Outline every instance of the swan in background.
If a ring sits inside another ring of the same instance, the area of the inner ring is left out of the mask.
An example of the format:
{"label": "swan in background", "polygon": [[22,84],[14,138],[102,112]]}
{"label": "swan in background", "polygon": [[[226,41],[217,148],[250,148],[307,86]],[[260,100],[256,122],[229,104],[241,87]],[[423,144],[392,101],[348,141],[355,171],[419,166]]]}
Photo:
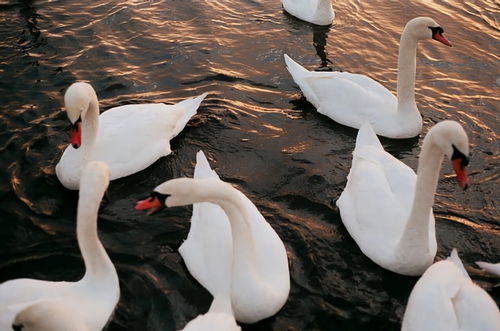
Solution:
{"label": "swan in background", "polygon": [[242,193],[229,184],[222,181],[210,167],[203,153],[199,152],[197,156],[197,162],[194,179],[180,178],[169,180],[156,187],[150,198],[137,203],[136,210],[156,210],[164,205],[171,207],[194,204],[191,228],[187,239],[179,249],[191,274],[216,298],[226,284],[231,284],[230,301],[236,320],[245,323],[253,323],[276,314],[286,302],[290,288],[290,279],[287,255],[283,242],[251,201]]}
{"label": "swan in background", "polygon": [[332,24],[335,14],[332,5],[331,0],[282,0],[282,4],[285,11],[294,16],[302,20],[318,25],[328,25]]}
{"label": "swan in background", "polygon": [[500,314],[497,306],[487,292],[472,282],[454,248],[449,259],[437,262],[428,268],[415,285],[410,295],[403,319],[402,326],[402,331],[485,331],[500,330]]}
{"label": "swan in background", "polygon": [[9,330],[16,314],[25,308],[41,300],[60,300],[68,310],[78,313],[85,325],[92,331],[102,330],[110,317],[119,299],[120,293],[118,277],[114,266],[98,238],[97,227],[97,216],[100,203],[109,183],[110,172],[108,167],[103,163],[94,161],[88,163],[82,174],[77,211],[77,235],[78,243],[84,262],[86,271],[82,279],[76,282],[56,282],[32,279],[16,279],[0,284],[0,330]]}
{"label": "swan in background", "polygon": [[288,55],[284,55],[287,68],[296,84],[299,86],[307,100],[313,104],[320,113],[329,117],[340,124],[359,129],[365,121],[369,121],[377,134],[390,138],[409,138],[417,136],[422,128],[422,118],[415,102],[416,48],[419,40],[432,38],[446,45],[451,46],[450,42],[443,36],[443,30],[433,19],[426,17],[417,17],[408,22],[401,36],[398,61],[397,99],[390,91],[374,80],[364,75],[345,72],[321,72],[309,71],[291,59]]}
{"label": "swan in background", "polygon": [[489,263],[480,261],[476,261],[478,262],[475,262],[481,269],[493,275],[500,277],[500,263]]}
{"label": "swan in background", "polygon": [[109,165],[111,172],[111,180],[126,176],[145,169],[158,159],[171,153],[170,140],[180,133],[192,116],[196,113],[197,109],[207,93],[194,98],[187,99],[174,105],[166,105],[162,103],[152,104],[135,104],[116,107],[108,110],[99,116],[99,106],[96,94],[91,85],[83,82],[78,82],[71,85],[65,93],[64,99],[67,115],[71,123],[71,145],[66,148],[59,162],[56,166],[56,174],[61,183],[68,189],[78,189],[81,171],[87,161],[94,160],[102,161]]}
{"label": "swan in background", "polygon": [[459,186],[465,189],[468,183],[465,167],[468,163],[469,145],[467,135],[461,125],[455,121],[445,120],[432,127],[424,138],[418,164],[417,174],[410,168],[385,151],[368,122],[359,129],[353,156],[352,165],[348,175],[346,187],[337,201],[343,223],[364,254],[380,266],[397,273],[413,276],[421,275],[433,262],[437,248],[435,233],[435,224],[432,207],[441,165],[444,154],[450,159],[457,176]]}
{"label": "swan in background", "polygon": [[91,331],[80,318],[75,311],[72,311],[65,306],[64,302],[51,300],[49,301],[41,301],[27,307],[18,313],[12,325],[12,330],[17,331]]}

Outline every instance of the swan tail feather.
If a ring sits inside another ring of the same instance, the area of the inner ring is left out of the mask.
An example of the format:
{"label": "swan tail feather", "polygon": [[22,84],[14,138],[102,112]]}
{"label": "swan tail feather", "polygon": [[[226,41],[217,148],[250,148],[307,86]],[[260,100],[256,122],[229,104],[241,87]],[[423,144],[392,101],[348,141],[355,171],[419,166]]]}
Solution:
{"label": "swan tail feather", "polygon": [[174,129],[172,133],[171,139],[179,134],[183,129],[192,117],[196,114],[199,107],[201,103],[208,94],[209,93],[204,93],[196,97],[187,99],[180,102],[176,104],[179,108],[183,110],[182,114],[176,121]]}
{"label": "swan tail feather", "polygon": [[465,269],[456,249],[454,247],[450,255],[447,259],[448,260],[454,263],[462,272],[466,277],[470,278],[466,270],[467,269]]}
{"label": "swan tail feather", "polygon": [[212,170],[208,161],[203,151],[200,150],[196,155],[196,163],[194,171],[194,178],[200,179],[209,178],[219,178],[217,174],[214,170]]}
{"label": "swan tail feather", "polygon": [[297,80],[298,76],[304,74],[309,73],[309,71],[292,59],[286,54],[284,54],[284,57],[287,68],[290,73],[294,79],[295,80]]}
{"label": "swan tail feather", "polygon": [[[320,99],[318,98],[313,86],[308,80],[311,74],[311,72],[293,60],[286,54],[284,54],[287,69],[291,75],[294,81],[299,87],[306,98],[310,102],[319,110],[321,107]],[[325,114],[324,112],[321,113]]]}
{"label": "swan tail feather", "polygon": [[356,142],[356,148],[358,148],[362,146],[363,145],[370,145],[383,149],[383,147],[373,129],[371,125],[367,120],[360,128],[357,135]]}

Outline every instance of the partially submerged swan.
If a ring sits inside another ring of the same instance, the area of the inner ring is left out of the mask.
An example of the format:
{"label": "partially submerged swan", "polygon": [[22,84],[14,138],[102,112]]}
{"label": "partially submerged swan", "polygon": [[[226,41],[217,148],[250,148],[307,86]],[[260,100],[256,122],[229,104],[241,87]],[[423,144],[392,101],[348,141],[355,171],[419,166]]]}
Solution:
{"label": "partially submerged swan", "polygon": [[231,284],[230,299],[236,320],[245,323],[253,323],[276,314],[286,302],[290,288],[290,278],[286,251],[283,243],[274,230],[267,222],[255,206],[245,195],[229,184],[222,181],[210,168],[204,155],[200,152],[197,156],[197,162],[194,179],[180,178],[169,180],[156,187],[150,198],[137,203],[136,210],[155,210],[164,205],[171,207],[194,204],[191,228],[187,239],[179,249],[190,272],[216,299],[227,284]]}
{"label": "partially submerged swan", "polygon": [[451,47],[450,43],[443,35],[443,28],[432,19],[427,17],[417,17],[408,22],[401,36],[399,49],[398,66],[397,97],[379,83],[367,76],[345,72],[321,72],[309,71],[294,61],[286,53],[284,57],[288,70],[306,98],[316,107],[318,112],[327,116],[341,124],[358,129],[366,120],[371,124],[376,134],[390,138],[409,138],[417,136],[422,128],[422,119],[415,101],[415,82],[417,41],[425,39],[433,39]]}
{"label": "partially submerged swan", "polygon": [[87,83],[78,82],[71,85],[65,93],[65,106],[68,117],[72,125],[71,132],[71,145],[66,148],[59,162],[56,166],[56,174],[62,184],[69,189],[79,189],[80,175],[82,169],[88,161],[93,160],[103,161],[110,167],[112,180],[133,174],[146,168],[158,159],[171,153],[170,140],[179,134],[194,114],[207,93],[194,98],[187,99],[174,105],[166,105],[162,103],[150,104],[134,104],[121,106],[110,109],[99,115],[99,106],[96,94],[91,85]]}
{"label": "partially submerged swan", "polygon": [[415,285],[408,300],[402,323],[402,331],[485,331],[500,330],[500,313],[495,301],[481,288],[472,282],[454,248],[449,259],[437,262],[428,268]]}
{"label": "partially submerged swan", "polygon": [[424,138],[418,164],[417,174],[410,168],[384,150],[368,122],[359,131],[353,155],[353,159],[346,186],[337,202],[342,220],[348,231],[365,255],[382,267],[397,273],[414,276],[420,275],[433,263],[437,248],[435,233],[435,224],[432,207],[443,156],[451,160],[458,179],[459,186],[465,189],[469,183],[465,170],[468,163],[469,145],[467,135],[459,123],[447,120],[435,125]]}
{"label": "partially submerged swan", "polygon": [[42,300],[58,300],[64,304],[65,308],[78,314],[85,325],[92,331],[102,330],[110,317],[119,299],[120,294],[119,281],[114,265],[107,254],[98,237],[97,228],[97,215],[101,200],[109,183],[109,168],[102,162],[90,162],[85,168],[82,174],[77,212],[77,235],[78,243],[85,265],[86,270],[83,278],[75,282],[57,282],[25,278],[10,280],[0,284],[0,330],[9,330],[16,314],[29,306]]}

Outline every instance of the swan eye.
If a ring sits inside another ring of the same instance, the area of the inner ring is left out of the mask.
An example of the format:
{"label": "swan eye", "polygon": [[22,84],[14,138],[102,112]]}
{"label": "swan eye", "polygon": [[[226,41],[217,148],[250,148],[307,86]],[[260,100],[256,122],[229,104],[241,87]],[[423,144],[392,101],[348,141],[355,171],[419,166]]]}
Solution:
{"label": "swan eye", "polygon": [[24,325],[22,324],[12,324],[12,329],[15,331],[22,331],[24,327]]}
{"label": "swan eye", "polygon": [[469,164],[469,158],[464,154],[458,150],[455,146],[456,145],[452,145],[453,149],[453,153],[451,159],[451,160],[455,160],[460,159],[461,161],[461,167],[462,169]]}
{"label": "swan eye", "polygon": [[151,194],[149,201],[152,202],[156,199],[162,203],[163,204],[168,197],[171,195],[169,194],[162,194],[158,192],[154,191]]}
{"label": "swan eye", "polygon": [[439,26],[437,27],[432,27],[430,26],[428,27],[432,32],[433,39],[436,35],[439,35],[443,33],[444,33],[444,32],[443,28]]}
{"label": "swan eye", "polygon": [[79,125],[80,123],[81,125],[82,120],[80,116],[75,123],[70,124],[70,129],[75,130],[77,130]]}

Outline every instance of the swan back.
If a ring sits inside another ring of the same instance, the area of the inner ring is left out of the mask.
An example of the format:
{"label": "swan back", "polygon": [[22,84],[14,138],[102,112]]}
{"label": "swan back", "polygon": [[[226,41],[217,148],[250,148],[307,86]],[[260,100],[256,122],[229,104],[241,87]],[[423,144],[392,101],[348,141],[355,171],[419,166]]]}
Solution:
{"label": "swan back", "polygon": [[314,24],[321,25],[331,25],[335,15],[334,11],[332,7],[331,0],[282,0],[282,4],[285,11],[294,16],[300,19]]}
{"label": "swan back", "polygon": [[91,331],[83,322],[80,316],[74,311],[66,307],[64,303],[60,301],[40,301],[24,309],[17,314],[12,326],[14,331]]}

